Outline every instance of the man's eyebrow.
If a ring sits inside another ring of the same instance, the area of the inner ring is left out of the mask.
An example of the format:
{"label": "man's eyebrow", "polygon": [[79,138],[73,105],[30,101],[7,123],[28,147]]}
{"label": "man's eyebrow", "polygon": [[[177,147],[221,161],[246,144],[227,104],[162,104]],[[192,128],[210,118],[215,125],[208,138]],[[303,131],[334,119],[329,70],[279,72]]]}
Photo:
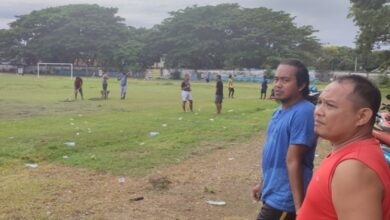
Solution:
{"label": "man's eyebrow", "polygon": [[326,102],[337,103],[337,102],[333,97],[325,98],[320,96],[319,99],[324,102],[325,101]]}

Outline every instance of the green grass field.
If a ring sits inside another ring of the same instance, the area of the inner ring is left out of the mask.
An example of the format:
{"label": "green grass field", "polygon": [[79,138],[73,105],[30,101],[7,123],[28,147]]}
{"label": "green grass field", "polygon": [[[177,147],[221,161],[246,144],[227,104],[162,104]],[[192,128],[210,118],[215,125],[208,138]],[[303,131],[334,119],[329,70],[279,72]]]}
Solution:
{"label": "green grass field", "polygon": [[[109,80],[110,95],[108,100],[100,100],[101,81],[97,78],[84,78],[84,100],[73,101],[73,81],[69,78],[44,76],[39,79],[30,75],[20,76],[0,74],[0,167],[24,166],[25,163],[53,163],[88,168],[101,171],[106,171],[116,175],[144,175],[153,168],[180,162],[194,154],[201,155],[218,148],[226,148],[230,142],[245,142],[259,132],[263,133],[270,115],[277,104],[271,100],[263,101],[259,100],[259,85],[246,83],[236,83],[236,99],[224,99],[222,114],[216,117],[214,102],[215,82],[192,82],[194,102],[194,113],[185,113],[181,112],[180,81],[157,81],[129,80],[126,100],[120,100],[120,89],[119,82],[113,78]],[[76,142],[76,147],[65,146],[65,142]],[[148,135],[153,131],[160,133],[155,138]]]}

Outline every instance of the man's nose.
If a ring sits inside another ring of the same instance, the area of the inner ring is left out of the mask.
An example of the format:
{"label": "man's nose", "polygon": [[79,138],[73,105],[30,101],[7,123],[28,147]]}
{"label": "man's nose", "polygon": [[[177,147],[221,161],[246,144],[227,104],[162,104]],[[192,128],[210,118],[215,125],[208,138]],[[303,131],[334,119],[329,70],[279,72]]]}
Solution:
{"label": "man's nose", "polygon": [[319,116],[323,114],[323,112],[322,108],[321,103],[317,103],[316,108],[315,106],[314,116]]}

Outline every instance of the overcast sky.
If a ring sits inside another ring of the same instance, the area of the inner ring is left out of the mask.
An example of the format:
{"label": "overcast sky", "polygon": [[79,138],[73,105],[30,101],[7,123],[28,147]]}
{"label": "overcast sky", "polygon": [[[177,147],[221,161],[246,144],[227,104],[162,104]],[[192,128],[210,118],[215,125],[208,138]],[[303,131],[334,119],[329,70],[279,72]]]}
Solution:
{"label": "overcast sky", "polygon": [[283,10],[295,17],[295,21],[299,26],[304,25],[312,25],[315,29],[319,31],[316,35],[322,43],[333,45],[354,47],[355,36],[358,30],[351,19],[347,18],[350,5],[350,0],[159,0],[96,0],[94,1],[88,0],[1,0],[0,17],[0,28],[7,28],[9,23],[15,20],[15,16],[27,14],[34,10],[39,10],[49,7],[69,4],[88,3],[90,4],[95,3],[105,7],[114,7],[119,9],[118,15],[126,19],[126,24],[136,27],[145,27],[149,28],[158,23],[169,16],[168,12],[182,9],[188,6],[196,5],[200,6],[209,5],[215,5],[223,3],[237,3],[246,8],[263,7],[267,7],[277,11]]}

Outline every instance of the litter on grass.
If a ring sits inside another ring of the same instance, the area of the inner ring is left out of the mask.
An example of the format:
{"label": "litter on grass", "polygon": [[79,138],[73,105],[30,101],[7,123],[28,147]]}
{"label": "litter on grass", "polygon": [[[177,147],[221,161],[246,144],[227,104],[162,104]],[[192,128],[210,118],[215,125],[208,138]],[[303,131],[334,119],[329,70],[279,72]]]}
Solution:
{"label": "litter on grass", "polygon": [[226,202],[224,201],[218,201],[208,200],[207,203],[211,205],[222,206],[226,205]]}
{"label": "litter on grass", "polygon": [[118,176],[118,181],[120,184],[124,184],[125,182],[125,177],[121,176],[119,178]]}
{"label": "litter on grass", "polygon": [[167,127],[167,124],[162,124],[162,127]]}
{"label": "litter on grass", "polygon": [[145,144],[146,143],[142,142],[138,144],[141,145],[141,146]]}
{"label": "litter on grass", "polygon": [[78,131],[76,134],[77,136],[81,134],[79,133]]}
{"label": "litter on grass", "polygon": [[155,131],[151,131],[150,133],[149,131],[149,136],[152,137],[154,137],[160,134],[160,133]]}
{"label": "litter on grass", "polygon": [[212,118],[208,119],[213,122],[215,120]]}
{"label": "litter on grass", "polygon": [[64,154],[63,159],[68,159],[69,158],[66,154],[65,156]]}
{"label": "litter on grass", "polygon": [[184,118],[180,117],[179,116],[178,120],[182,120]]}
{"label": "litter on grass", "polygon": [[137,197],[129,199],[129,201],[132,201],[130,202],[135,201],[139,201],[144,200],[144,197],[142,196],[138,197]]}
{"label": "litter on grass", "polygon": [[33,169],[38,167],[38,164],[32,163],[27,163],[26,162],[25,167],[30,168],[32,168]]}
{"label": "litter on grass", "polygon": [[76,125],[72,122],[69,124],[72,126]]}
{"label": "litter on grass", "polygon": [[76,143],[74,142],[65,142],[64,144],[69,147],[75,147],[76,145]]}
{"label": "litter on grass", "polygon": [[232,109],[228,110],[228,112],[233,112],[234,110],[235,109]]}

